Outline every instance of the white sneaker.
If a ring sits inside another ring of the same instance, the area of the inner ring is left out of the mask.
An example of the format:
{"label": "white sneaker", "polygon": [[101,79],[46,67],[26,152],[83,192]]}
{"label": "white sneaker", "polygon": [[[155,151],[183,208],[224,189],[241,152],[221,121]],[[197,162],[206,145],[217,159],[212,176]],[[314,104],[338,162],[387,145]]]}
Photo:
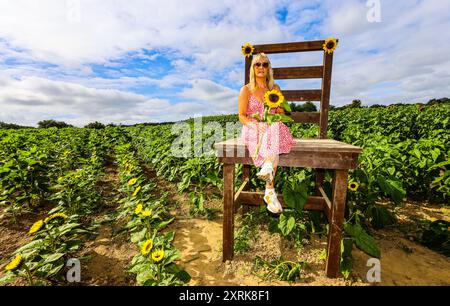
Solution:
{"label": "white sneaker", "polygon": [[277,195],[274,189],[268,189],[268,187],[265,191],[264,200],[265,201],[267,205],[267,209],[271,212],[277,214],[281,213],[283,211],[282,206],[277,197]]}
{"label": "white sneaker", "polygon": [[273,181],[274,172],[273,169],[273,164],[270,162],[265,162],[262,166],[260,171],[256,174],[257,176],[258,177],[266,182],[270,182]]}

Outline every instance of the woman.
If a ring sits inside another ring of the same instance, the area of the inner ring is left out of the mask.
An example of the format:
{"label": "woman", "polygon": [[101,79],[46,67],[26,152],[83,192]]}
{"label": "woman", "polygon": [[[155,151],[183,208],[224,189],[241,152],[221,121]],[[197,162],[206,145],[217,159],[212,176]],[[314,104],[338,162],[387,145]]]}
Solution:
{"label": "woman", "polygon": [[[281,91],[278,85],[274,84],[273,73],[269,59],[265,53],[259,53],[254,56],[250,68],[249,83],[245,85],[241,88],[238,100],[239,119],[243,126],[241,138],[246,144],[254,163],[257,167],[262,166],[257,176],[267,182],[266,185],[264,200],[266,202],[268,210],[274,213],[282,213],[282,207],[277,198],[277,194],[274,188],[274,179],[279,159],[279,154],[289,153],[294,143],[294,140],[287,126],[281,122],[277,122],[270,124],[263,122],[259,122],[254,118],[250,117],[255,113],[259,113],[262,119],[264,108],[264,94],[268,91],[274,89]],[[284,113],[283,108],[271,109],[271,113]],[[261,143],[258,151],[258,143],[261,138]]]}

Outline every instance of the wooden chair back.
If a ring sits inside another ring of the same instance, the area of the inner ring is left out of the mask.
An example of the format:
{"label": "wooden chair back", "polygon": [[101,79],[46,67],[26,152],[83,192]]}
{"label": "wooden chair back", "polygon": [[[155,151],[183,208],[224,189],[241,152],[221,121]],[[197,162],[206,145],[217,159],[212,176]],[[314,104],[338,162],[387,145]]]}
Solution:
{"label": "wooden chair back", "polygon": [[[323,45],[326,40],[318,40],[314,41],[308,41],[285,43],[271,44],[253,45],[254,49],[253,54],[264,52],[265,54],[317,51],[324,52],[323,61],[323,65],[319,66],[291,67],[285,67],[273,68],[273,73],[274,79],[297,79],[320,78],[322,79],[321,89],[281,90],[287,101],[320,101],[320,111],[316,112],[291,112],[291,118],[298,123],[313,123],[319,125],[319,133],[318,138],[327,138],[328,115],[330,94],[333,53],[329,54],[323,50]],[[249,83],[249,77],[250,67],[253,55],[245,58],[245,84]]]}

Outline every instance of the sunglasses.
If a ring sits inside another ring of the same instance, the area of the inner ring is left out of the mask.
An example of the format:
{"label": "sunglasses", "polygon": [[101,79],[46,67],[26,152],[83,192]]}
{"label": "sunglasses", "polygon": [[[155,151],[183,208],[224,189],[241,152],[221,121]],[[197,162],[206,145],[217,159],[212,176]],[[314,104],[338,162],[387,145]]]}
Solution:
{"label": "sunglasses", "polygon": [[267,68],[269,67],[269,63],[268,62],[260,63],[262,62],[258,62],[253,65],[257,67],[258,67],[258,68],[262,66],[262,67]]}

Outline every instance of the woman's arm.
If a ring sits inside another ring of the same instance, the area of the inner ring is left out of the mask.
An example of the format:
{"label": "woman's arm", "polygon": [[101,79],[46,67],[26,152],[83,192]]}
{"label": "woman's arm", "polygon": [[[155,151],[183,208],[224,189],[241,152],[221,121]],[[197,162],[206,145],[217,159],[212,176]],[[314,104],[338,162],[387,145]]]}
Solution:
{"label": "woman's arm", "polygon": [[241,89],[240,92],[238,99],[238,110],[239,118],[240,122],[244,125],[248,125],[251,121],[247,116],[247,110],[249,98],[249,94],[250,94],[248,87],[244,85]]}

